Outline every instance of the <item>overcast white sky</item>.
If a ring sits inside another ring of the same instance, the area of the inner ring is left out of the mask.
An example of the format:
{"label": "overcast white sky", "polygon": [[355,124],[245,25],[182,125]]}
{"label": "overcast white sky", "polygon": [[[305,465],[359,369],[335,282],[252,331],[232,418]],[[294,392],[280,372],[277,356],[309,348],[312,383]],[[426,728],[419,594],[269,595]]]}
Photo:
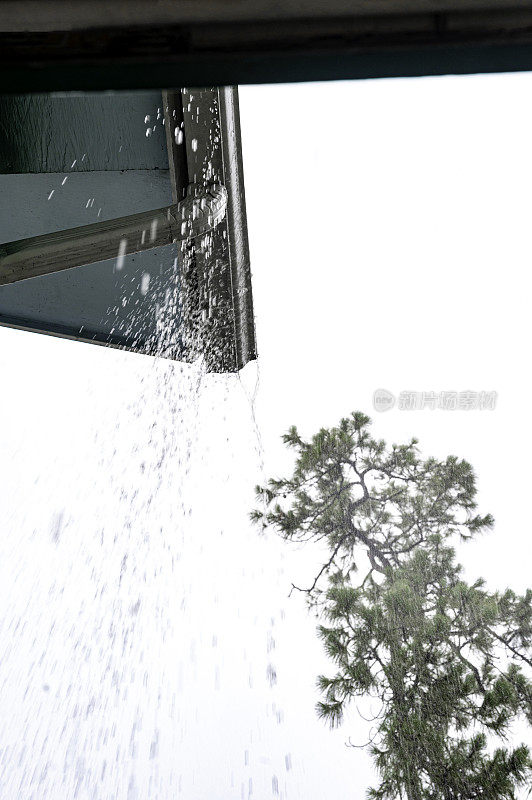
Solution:
{"label": "overcast white sky", "polygon": [[[343,746],[348,736],[364,742],[368,727],[355,719],[339,733],[329,733],[314,717],[314,679],[325,663],[301,602],[286,598],[291,580],[312,569],[312,553],[293,552],[281,542],[259,539],[245,519],[262,457],[266,476],[290,467],[278,437],[293,422],[308,435],[357,408],[373,415],[375,434],[396,442],[417,435],[424,453],[444,456],[451,452],[472,461],[477,473],[481,508],[496,515],[496,532],[462,552],[469,574],[486,576],[492,586],[525,588],[530,575],[530,523],[527,517],[530,383],[529,350],[532,74],[240,88],[245,173],[259,357],[240,377],[206,377],[197,398],[194,369],[157,365],[145,357],[0,328],[2,491],[0,566],[0,771],[5,797],[175,798],[195,800],[280,796],[300,800],[361,798],[372,776],[365,754]],[[393,391],[497,391],[495,411],[372,411],[372,394],[377,387]],[[264,450],[259,454],[248,398],[256,390],[255,414]],[[269,664],[275,667],[278,683],[271,689],[265,676]]]}

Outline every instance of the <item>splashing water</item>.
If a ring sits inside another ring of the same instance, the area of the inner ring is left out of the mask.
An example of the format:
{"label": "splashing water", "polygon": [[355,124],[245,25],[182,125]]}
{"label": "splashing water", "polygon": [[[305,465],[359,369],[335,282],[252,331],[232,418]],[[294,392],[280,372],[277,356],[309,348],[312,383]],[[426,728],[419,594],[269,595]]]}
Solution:
{"label": "splashing water", "polygon": [[[187,295],[182,277],[193,268],[193,246],[183,242],[163,287],[144,272],[138,288],[143,297],[153,292],[156,312],[155,332],[144,348],[154,358],[58,340],[2,331],[15,342],[9,367],[17,377],[5,394],[3,411],[13,424],[3,435],[4,462],[0,470],[2,491],[0,569],[0,798],[107,800],[224,799],[287,796],[287,782],[292,765],[278,700],[275,627],[283,617],[284,590],[279,583],[278,548],[249,528],[248,513],[262,466],[262,453],[250,395],[241,376],[207,374],[198,325],[180,326],[198,297]],[[117,323],[117,332],[129,339],[137,326],[132,293],[125,290],[121,302],[133,308],[126,323]],[[123,271],[127,244],[121,241],[114,270]],[[199,246],[207,261],[211,254],[212,240],[207,234]],[[184,350],[193,363],[175,362]],[[35,386],[51,386],[51,390],[35,396]]]}
{"label": "splashing water", "polygon": [[[249,528],[247,517],[260,464],[249,401],[238,375],[207,375],[201,357],[190,365],[42,337],[37,344],[43,355],[31,372],[23,373],[7,400],[14,422],[12,440],[3,441],[13,459],[3,478],[2,536],[0,542],[0,780],[1,797],[160,800],[179,798],[286,797],[287,745],[281,733],[282,712],[275,700],[274,611],[285,599],[265,565],[276,569],[270,545]],[[159,306],[157,340],[150,343],[159,356],[171,354],[176,346],[175,315],[180,302],[177,282]],[[55,386],[39,400],[38,414],[24,416],[20,398],[33,397],[35,383],[52,372]]]}

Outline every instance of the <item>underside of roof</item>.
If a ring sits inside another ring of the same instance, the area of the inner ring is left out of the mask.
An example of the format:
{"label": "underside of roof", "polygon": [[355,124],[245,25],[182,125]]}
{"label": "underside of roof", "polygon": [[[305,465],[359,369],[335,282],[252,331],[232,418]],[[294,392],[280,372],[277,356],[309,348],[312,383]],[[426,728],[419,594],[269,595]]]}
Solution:
{"label": "underside of roof", "polygon": [[151,88],[176,85],[223,85],[260,82],[408,76],[532,70],[532,0],[379,0],[285,0],[281,3],[266,0],[65,0],[0,0],[0,92],[88,89]]}
{"label": "underside of roof", "polygon": [[1,29],[15,31],[81,30],[100,27],[104,19],[106,27],[150,26],[229,22],[229,23],[330,18],[390,17],[397,16],[465,13],[473,11],[484,16],[491,13],[525,10],[532,7],[530,0],[412,0],[315,0],[285,0],[281,3],[269,0],[196,0],[192,2],[185,0],[0,0]]}

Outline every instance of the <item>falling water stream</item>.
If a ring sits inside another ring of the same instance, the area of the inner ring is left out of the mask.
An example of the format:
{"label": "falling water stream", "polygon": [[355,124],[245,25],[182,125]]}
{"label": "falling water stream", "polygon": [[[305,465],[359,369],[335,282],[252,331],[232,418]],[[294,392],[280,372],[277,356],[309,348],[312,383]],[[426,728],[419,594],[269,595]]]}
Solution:
{"label": "falling water stream", "polygon": [[[285,616],[286,587],[282,583],[281,548],[251,528],[249,521],[254,485],[261,479],[262,453],[252,405],[257,365],[249,364],[244,375],[209,375],[201,359],[189,365],[160,356],[178,357],[182,341],[180,273],[190,254],[185,243],[165,285],[151,283],[149,273],[143,273],[140,294],[152,293],[157,309],[157,325],[147,348],[156,358],[12,331],[2,330],[2,420],[0,475],[0,800],[227,800],[288,796],[288,782],[294,771],[277,690],[276,637]],[[118,306],[107,311],[119,334],[131,338],[140,311],[135,273]],[[122,241],[112,272],[122,274],[126,241]],[[120,323],[120,307],[132,305],[129,315]],[[209,255],[209,235],[199,245]],[[68,174],[56,191],[60,197]]]}
{"label": "falling water stream", "polygon": [[[19,347],[19,364],[32,352],[31,368],[22,369],[3,399],[4,413],[18,420],[17,430],[4,437],[0,555],[0,797],[39,800],[66,798],[101,800],[149,800],[286,796],[292,758],[282,732],[282,711],[276,703],[275,626],[282,623],[281,605],[287,596],[279,588],[276,548],[250,528],[247,518],[260,461],[249,400],[238,377],[205,374],[200,363],[188,365],[46,338],[6,332]],[[53,389],[43,391],[50,364],[54,364]],[[34,410],[21,429],[24,403]]]}

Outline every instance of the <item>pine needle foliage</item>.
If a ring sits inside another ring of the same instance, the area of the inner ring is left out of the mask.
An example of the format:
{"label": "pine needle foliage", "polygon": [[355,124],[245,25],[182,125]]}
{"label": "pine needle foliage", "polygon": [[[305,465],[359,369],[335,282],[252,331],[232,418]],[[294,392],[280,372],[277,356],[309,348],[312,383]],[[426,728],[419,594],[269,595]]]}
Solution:
{"label": "pine needle foliage", "polygon": [[306,593],[321,622],[318,632],[332,665],[332,675],[318,678],[318,714],[332,726],[340,725],[347,707],[360,698],[378,698],[380,710],[374,720],[370,750],[380,777],[379,785],[367,791],[371,800],[514,800],[520,787],[530,787],[532,760],[526,744],[510,747],[507,739],[513,722],[522,718],[532,725],[532,589],[519,596],[514,591],[490,592],[481,578],[470,584],[464,578],[452,543],[473,538],[493,527],[492,515],[477,514],[475,474],[470,464],[451,455],[444,460],[421,457],[415,438],[407,444],[388,446],[370,435],[370,418],[359,412],[341,420],[337,427],[321,430],[307,442],[293,426],[283,438],[286,445],[295,452],[295,466],[291,477],[269,480],[265,487],[257,487],[257,506],[251,518],[276,530],[285,540],[325,544],[327,556],[308,588],[292,587]]}

